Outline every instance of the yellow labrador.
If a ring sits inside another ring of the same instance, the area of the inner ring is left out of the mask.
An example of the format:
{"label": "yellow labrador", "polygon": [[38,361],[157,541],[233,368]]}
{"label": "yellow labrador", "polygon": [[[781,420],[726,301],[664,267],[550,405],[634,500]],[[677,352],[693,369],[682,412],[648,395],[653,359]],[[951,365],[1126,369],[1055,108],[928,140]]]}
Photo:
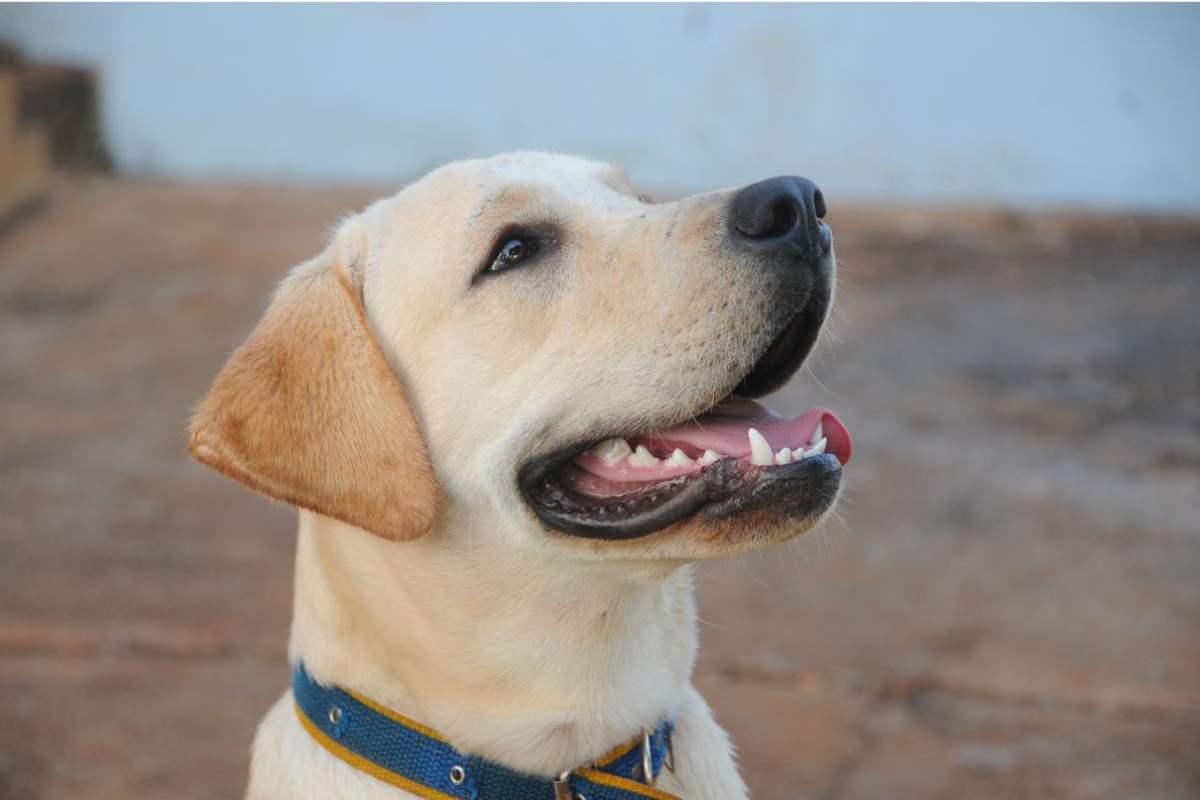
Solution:
{"label": "yellow labrador", "polygon": [[[851,441],[838,419],[823,408],[785,420],[752,400],[786,383],[813,348],[833,298],[835,266],[822,195],[807,179],[786,177],[660,204],[639,197],[620,170],[572,157],[522,153],[447,165],[342,223],[324,253],[290,272],[258,326],[219,374],[192,421],[189,450],[204,464],[300,510],[291,655],[321,685],[337,686],[425,726],[459,751],[548,781],[577,770],[664,720],[673,720],[673,762],[656,777],[657,791],[688,798],[741,798],[747,795],[727,738],[690,682],[697,644],[692,563],[796,537],[823,519],[835,502]],[[352,798],[436,797],[339,757],[302,721],[289,691],[268,714],[255,739],[249,794],[252,798]]]}

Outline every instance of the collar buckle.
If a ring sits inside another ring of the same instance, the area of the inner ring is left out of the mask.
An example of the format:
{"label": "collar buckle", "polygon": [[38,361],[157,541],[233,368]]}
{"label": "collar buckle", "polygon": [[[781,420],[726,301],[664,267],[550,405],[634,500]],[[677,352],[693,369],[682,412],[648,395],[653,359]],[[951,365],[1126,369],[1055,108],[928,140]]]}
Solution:
{"label": "collar buckle", "polygon": [[[643,782],[647,785],[652,787],[656,784],[658,775],[654,772],[653,738],[659,729],[652,727],[646,727],[643,732],[641,746],[641,759],[640,769]],[[662,768],[675,774],[675,759],[673,747],[673,732],[671,727],[667,726],[663,732],[666,739],[666,751],[663,755]]]}

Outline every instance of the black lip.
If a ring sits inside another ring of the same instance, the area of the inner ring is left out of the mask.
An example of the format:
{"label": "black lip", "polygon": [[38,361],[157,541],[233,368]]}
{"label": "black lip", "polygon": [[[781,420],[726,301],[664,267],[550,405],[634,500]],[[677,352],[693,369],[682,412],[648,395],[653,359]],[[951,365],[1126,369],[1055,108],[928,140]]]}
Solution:
{"label": "black lip", "polygon": [[781,466],[748,468],[736,459],[725,458],[703,469],[697,477],[686,480],[669,498],[646,511],[614,519],[597,519],[556,509],[548,500],[565,490],[547,479],[556,467],[580,451],[573,447],[567,454],[533,461],[521,472],[519,484],[523,498],[539,519],[548,526],[576,537],[606,540],[628,540],[646,536],[698,514],[718,521],[744,512],[770,508],[777,516],[808,519],[820,515],[834,502],[840,484],[842,470],[836,456],[824,454]]}
{"label": "black lip", "polygon": [[831,292],[826,285],[818,285],[812,293],[808,302],[788,321],[779,334],[735,389],[734,393],[751,398],[756,398],[770,393],[785,385],[804,362],[818,341],[831,302]]}
{"label": "black lip", "polygon": [[842,466],[834,454],[821,454],[788,465],[764,468],[755,481],[747,483],[736,493],[701,510],[704,515],[717,520],[758,510],[769,510],[777,516],[800,519],[810,519],[818,516],[828,509],[836,499],[841,482]]}

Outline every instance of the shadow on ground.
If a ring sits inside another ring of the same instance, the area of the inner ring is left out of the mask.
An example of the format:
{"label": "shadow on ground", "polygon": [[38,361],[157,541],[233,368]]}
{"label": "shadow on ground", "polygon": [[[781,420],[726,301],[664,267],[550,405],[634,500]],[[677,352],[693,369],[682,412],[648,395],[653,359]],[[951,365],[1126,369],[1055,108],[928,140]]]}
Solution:
{"label": "shadow on ground", "polygon": [[[795,413],[816,402],[836,407],[857,436],[841,518],[792,546],[702,568],[703,643],[697,681],[738,744],[756,798],[1192,798],[1200,796],[1200,240],[1200,223],[1158,220],[853,211],[834,214],[843,274],[833,342],[773,404]],[[285,684],[294,516],[192,464],[183,456],[183,421],[225,356],[248,331],[285,268],[318,251],[330,222],[373,198],[367,191],[166,186],[96,180],[61,183],[43,213],[0,237],[0,700],[9,724],[0,727],[0,798],[232,797],[241,794],[253,726]]]}

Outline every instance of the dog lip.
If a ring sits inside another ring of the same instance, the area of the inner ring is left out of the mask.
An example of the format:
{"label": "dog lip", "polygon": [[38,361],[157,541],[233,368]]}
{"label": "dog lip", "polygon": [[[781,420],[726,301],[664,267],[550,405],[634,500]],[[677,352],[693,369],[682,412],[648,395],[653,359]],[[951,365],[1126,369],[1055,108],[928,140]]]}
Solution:
{"label": "dog lip", "polygon": [[523,484],[523,494],[526,503],[544,524],[563,533],[580,538],[611,540],[626,540],[640,538],[654,533],[693,516],[710,501],[708,483],[700,477],[691,479],[682,479],[678,489],[662,502],[645,511],[613,519],[585,518],[581,516],[558,511],[539,501],[534,495],[530,484]]}
{"label": "dog lip", "polygon": [[842,473],[842,464],[832,454],[822,454],[783,466],[761,468],[754,481],[745,483],[729,496],[708,504],[701,509],[702,515],[714,519],[723,519],[756,511],[768,510],[775,515],[812,520],[820,516],[832,506],[838,494]]}
{"label": "dog lip", "polygon": [[782,387],[796,373],[817,343],[829,308],[831,293],[822,287],[815,287],[810,300],[791,316],[774,339],[760,355],[755,363],[737,385],[733,393],[752,399],[766,395]]}

